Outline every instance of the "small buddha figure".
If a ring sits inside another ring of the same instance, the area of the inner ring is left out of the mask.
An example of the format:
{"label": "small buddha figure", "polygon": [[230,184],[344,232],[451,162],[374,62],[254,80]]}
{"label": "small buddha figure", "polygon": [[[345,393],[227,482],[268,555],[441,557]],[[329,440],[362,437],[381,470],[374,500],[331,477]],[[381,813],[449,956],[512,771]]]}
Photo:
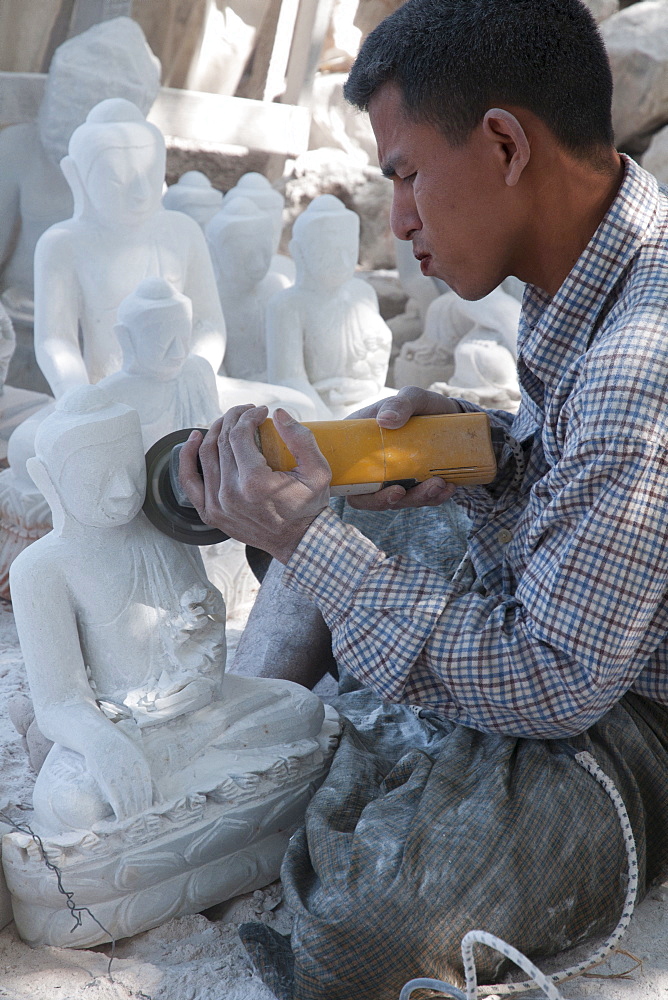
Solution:
{"label": "small buddha figure", "polygon": [[[109,99],[98,104],[71,137],[68,156],[60,164],[74,194],[74,217],[47,229],[38,242],[35,258],[35,351],[38,362],[56,397],[77,385],[96,382],[121,368],[122,352],[114,331],[117,307],[144,277],[163,277],[193,302],[193,352],[205,358],[216,372],[221,365],[225,344],[225,327],[207,247],[201,228],[184,213],[165,210],[161,203],[165,166],[165,141],[160,131],[146,120],[138,108],[124,99]],[[79,329],[84,349],[79,347]]]}
{"label": "small buddha figure", "polygon": [[146,278],[120,304],[114,331],[122,349],[123,359],[121,370],[106,377],[99,383],[115,401],[133,407],[139,413],[144,449],[172,431],[187,427],[207,427],[220,415],[216,379],[210,364],[203,358],[190,352],[192,329],[192,304],[188,298],[174,289],[164,278]]}
{"label": "small buddha figure", "polygon": [[295,285],[275,295],[267,306],[267,355],[269,379],[309,393],[318,410],[318,419],[342,418],[360,407],[393,393],[385,384],[391,346],[391,332],[379,314],[376,293],[368,283],[354,276],[359,247],[359,218],[332,195],[321,195],[295,221],[290,247],[297,269]]}
{"label": "small buddha figure", "polygon": [[[123,366],[121,371],[105,377],[99,384],[115,401],[136,409],[139,415],[144,449],[148,450],[155,441],[176,430],[191,427],[208,427],[220,414],[217,380],[209,363],[203,358],[190,352],[192,329],[192,306],[190,300],[161,278],[147,278],[120,303],[115,331],[123,352]],[[207,576],[224,596],[228,614],[232,614],[252,599],[258,586],[246,559],[244,545],[233,539],[200,548]],[[0,586],[2,582],[2,563],[0,559]]]}
{"label": "small buddha figure", "polygon": [[199,171],[186,171],[176,183],[168,187],[162,198],[163,207],[172,210],[181,211],[193,218],[200,226],[204,230],[207,224],[222,206],[223,196],[221,192],[214,188],[206,175]]}
{"label": "small buddha figure", "polygon": [[106,820],[110,832],[119,823],[192,795],[215,795],[230,770],[240,775],[246,765],[259,770],[265,748],[318,739],[323,723],[323,706],[309,691],[288,682],[225,676],[225,605],[207,579],[197,550],[168,539],[150,524],[141,511],[145,486],[144,454],[138,415],[98,386],[83,386],[66,393],[37,431],[35,456],[28,461],[28,470],[52,508],[54,530],[24,551],[11,567],[11,583],[16,621],[39,730],[54,744],[41,769],[34,791],[34,828],[44,836],[91,828]]}
{"label": "small buddha figure", "polygon": [[205,231],[211,254],[220,298],[226,320],[227,338],[224,366],[227,373],[236,378],[267,381],[265,311],[269,299],[285,287],[283,279],[276,271],[270,271],[273,237],[264,213],[248,198],[236,197],[226,201],[223,207],[208,224]]}
{"label": "small buddha figure", "polygon": [[250,199],[267,218],[272,238],[272,253],[270,267],[270,274],[278,276],[284,288],[294,282],[296,273],[293,259],[278,252],[283,226],[284,198],[261,173],[251,171],[241,176],[235,186],[225,194],[224,202],[228,203],[236,198]]}
{"label": "small buddha figure", "polygon": [[519,404],[519,389],[516,370],[516,339],[521,305],[516,298],[499,287],[478,301],[466,301],[450,290],[438,298],[428,308],[424,333],[416,340],[404,344],[394,364],[394,381],[396,386],[417,385],[484,405],[515,411]]}
{"label": "small buddha figure", "polygon": [[132,101],[147,114],[158,92],[160,83],[160,64],[149,48],[139,25],[129,17],[118,17],[100,23],[64,42],[55,52],[47,76],[44,95],[37,122],[9,126],[0,132],[0,289],[3,300],[12,318],[31,322],[33,313],[33,258],[38,239],[47,228],[72,215],[72,193],[59,165],[67,150],[69,140],[76,127],[84,121],[91,108],[105,98],[122,97]]}

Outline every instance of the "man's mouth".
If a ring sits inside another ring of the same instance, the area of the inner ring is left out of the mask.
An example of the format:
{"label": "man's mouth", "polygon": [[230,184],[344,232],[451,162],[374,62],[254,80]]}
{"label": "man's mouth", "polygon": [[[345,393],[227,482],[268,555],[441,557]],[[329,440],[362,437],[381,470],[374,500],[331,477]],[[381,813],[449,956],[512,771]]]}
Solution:
{"label": "man's mouth", "polygon": [[431,262],[431,255],[426,252],[415,252],[414,254],[415,258],[419,261],[421,270],[423,274],[427,274],[428,268]]}

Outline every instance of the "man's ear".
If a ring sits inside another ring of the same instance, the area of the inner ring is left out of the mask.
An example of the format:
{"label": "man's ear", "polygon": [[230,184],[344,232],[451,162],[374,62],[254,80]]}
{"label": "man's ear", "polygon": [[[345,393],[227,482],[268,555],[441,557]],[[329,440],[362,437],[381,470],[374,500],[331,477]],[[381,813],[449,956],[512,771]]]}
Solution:
{"label": "man's ear", "polygon": [[486,112],[483,121],[483,133],[485,137],[498,144],[503,148],[505,159],[505,182],[507,186],[515,186],[519,180],[530,159],[531,151],[525,131],[516,117],[508,111],[498,108],[492,108]]}

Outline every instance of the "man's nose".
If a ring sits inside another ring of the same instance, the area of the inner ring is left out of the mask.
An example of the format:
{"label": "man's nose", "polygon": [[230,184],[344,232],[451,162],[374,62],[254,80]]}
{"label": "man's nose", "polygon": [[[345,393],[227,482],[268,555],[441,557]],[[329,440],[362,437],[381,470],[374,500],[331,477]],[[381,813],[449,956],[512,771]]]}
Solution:
{"label": "man's nose", "polygon": [[411,240],[414,233],[422,228],[422,223],[417,208],[413,194],[412,186],[404,183],[399,183],[394,185],[393,199],[390,217],[391,230],[398,239]]}

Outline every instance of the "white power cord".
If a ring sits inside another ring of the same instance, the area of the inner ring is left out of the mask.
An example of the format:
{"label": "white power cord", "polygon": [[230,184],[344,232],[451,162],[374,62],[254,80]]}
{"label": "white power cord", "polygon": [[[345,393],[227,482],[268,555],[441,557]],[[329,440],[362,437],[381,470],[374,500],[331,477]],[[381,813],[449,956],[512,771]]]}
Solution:
{"label": "white power cord", "polygon": [[[637,854],[631,825],[625,805],[614,783],[599,767],[590,753],[584,751],[575,754],[576,762],[595,778],[612,800],[620,821],[628,862],[628,884],[621,917],[615,929],[600,948],[585,961],[553,975],[545,975],[525,956],[500,938],[481,930],[472,930],[463,937],[461,946],[466,985],[465,992],[450,984],[437,980],[425,978],[414,979],[406,983],[401,991],[399,1000],[409,1000],[413,991],[419,988],[437,990],[456,1000],[472,1000],[489,995],[502,996],[528,991],[538,986],[550,1000],[565,1000],[555,984],[578,976],[597,965],[613,951],[627,930],[635,906],[638,884]],[[481,943],[493,948],[511,960],[531,978],[521,982],[478,987],[473,950],[474,943]]]}

